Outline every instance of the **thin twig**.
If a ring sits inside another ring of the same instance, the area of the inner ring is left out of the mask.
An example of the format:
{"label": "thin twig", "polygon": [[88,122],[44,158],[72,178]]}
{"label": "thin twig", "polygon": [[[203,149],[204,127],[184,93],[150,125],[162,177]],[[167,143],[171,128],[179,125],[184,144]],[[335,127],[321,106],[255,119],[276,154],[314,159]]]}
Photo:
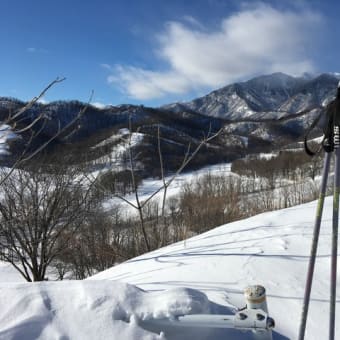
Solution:
{"label": "thin twig", "polygon": [[62,82],[67,78],[61,78],[57,77],[57,78],[46,86],[40,94],[32,99],[22,108],[16,113],[12,116],[9,117],[9,122],[14,120],[20,116],[25,112],[31,108],[38,100],[42,98],[51,87],[58,83]]}

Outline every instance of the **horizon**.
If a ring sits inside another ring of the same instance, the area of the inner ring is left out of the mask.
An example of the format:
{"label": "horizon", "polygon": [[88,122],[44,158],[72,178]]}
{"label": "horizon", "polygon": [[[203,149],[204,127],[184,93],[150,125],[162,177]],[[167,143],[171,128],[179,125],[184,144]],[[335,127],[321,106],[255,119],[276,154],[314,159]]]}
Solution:
{"label": "horizon", "polygon": [[[173,102],[165,103],[159,106],[145,105],[142,103],[137,104],[127,103],[129,102],[124,103],[120,103],[115,105],[111,104],[103,104],[101,103],[88,101],[86,102],[76,98],[68,99],[59,99],[57,98],[51,101],[47,101],[43,99],[37,101],[37,103],[43,105],[47,105],[52,104],[58,102],[70,102],[75,101],[85,105],[89,105],[95,107],[99,109],[104,109],[111,106],[113,107],[126,106],[130,105],[135,106],[143,106],[153,108],[158,108],[176,103],[185,103],[184,101],[180,102]],[[312,74],[310,73],[299,75],[290,75],[286,73],[280,72],[273,72],[275,73],[259,75],[243,81],[232,83],[227,84],[219,88],[213,89],[200,97],[191,98],[187,102],[207,96],[211,93],[232,85],[236,83],[245,83],[254,79],[265,77],[272,76],[276,74],[281,74],[292,77],[297,79],[298,78],[315,79],[322,75],[327,74],[334,77],[339,79],[340,83],[340,73],[336,72],[326,72],[316,73]],[[6,98],[16,100],[25,103],[29,101],[34,98],[30,98],[27,100],[23,100],[19,98],[11,96],[2,96],[0,93],[0,98]],[[55,85],[58,86],[58,83]]]}
{"label": "horizon", "polygon": [[75,100],[87,103],[93,89],[94,93],[92,104],[96,106],[111,105],[115,106],[127,104],[157,107],[175,102],[186,102],[233,83],[245,81],[261,75],[267,75],[277,72],[298,76],[307,73],[315,74],[340,72],[340,61],[337,57],[338,48],[334,42],[340,27],[337,22],[336,9],[340,9],[340,5],[334,1],[305,0],[281,2],[277,0],[249,1],[240,3],[235,0],[226,2],[219,0],[201,0],[184,2],[177,0],[167,3],[151,0],[110,1],[100,0],[95,3],[75,0],[70,3],[65,0],[47,4],[37,0],[32,5],[20,0],[3,0],[3,12],[7,14],[0,23],[4,51],[0,65],[0,96],[16,98],[25,102],[37,95],[52,81],[58,77],[65,77],[66,81],[53,87],[43,98],[43,102]]}

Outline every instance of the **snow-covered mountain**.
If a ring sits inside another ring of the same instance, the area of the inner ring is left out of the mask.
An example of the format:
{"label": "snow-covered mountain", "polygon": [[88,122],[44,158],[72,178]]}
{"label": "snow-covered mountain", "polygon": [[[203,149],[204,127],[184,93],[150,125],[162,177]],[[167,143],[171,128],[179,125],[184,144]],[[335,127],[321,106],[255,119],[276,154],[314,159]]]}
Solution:
{"label": "snow-covered mountain", "polygon": [[[86,281],[47,282],[41,283],[11,283],[5,282],[0,284],[0,338],[4,340],[14,339],[37,340],[57,339],[88,340],[98,339],[151,340],[155,339],[182,340],[190,339],[205,340],[254,340],[252,333],[208,328],[182,328],[154,325],[153,320],[194,313],[233,314],[239,308],[244,307],[243,289],[248,285],[260,284],[266,287],[269,313],[275,320],[276,324],[273,335],[274,340],[296,339],[301,312],[304,288],[316,207],[316,201],[299,206],[262,214],[243,220],[227,224],[195,237],[130,260],[101,273]],[[329,286],[332,198],[326,198],[307,327],[306,339],[311,340],[327,339],[328,334]],[[336,339],[340,339],[340,313],[336,315]],[[338,294],[337,311],[340,306],[340,281],[338,280]],[[0,270],[0,281],[3,274]]]}
{"label": "snow-covered mountain", "polygon": [[164,107],[177,112],[185,110],[191,110],[206,115],[231,120],[241,119],[247,117],[259,117],[261,113],[276,111],[286,111],[294,113],[305,109],[320,106],[326,101],[335,96],[336,87],[339,80],[337,74],[322,74],[316,77],[307,76],[301,77],[294,77],[281,73],[273,73],[275,74],[260,76],[245,82],[232,84],[212,92],[210,94],[186,103],[174,103]]}
{"label": "snow-covered mountain", "polygon": [[[321,106],[333,99],[339,78],[338,74],[323,74],[316,76],[294,77],[280,73],[270,75],[260,76],[245,82],[232,84],[187,103],[176,103],[157,108],[131,105],[109,106],[102,108],[89,105],[80,120],[68,131],[54,139],[47,151],[54,155],[57,152],[66,152],[78,158],[83,154],[89,160],[97,159],[106,154],[112,154],[113,142],[121,129],[128,128],[132,123],[132,130],[141,134],[141,142],[136,153],[142,155],[143,159],[139,159],[139,163],[143,165],[145,175],[158,175],[158,126],[160,129],[161,141],[165,162],[165,170],[169,172],[177,170],[190,144],[194,148],[209,131],[215,132],[222,129],[223,133],[209,143],[208,147],[202,149],[199,156],[189,165],[196,169],[206,165],[232,161],[249,153],[274,150],[301,140],[306,129],[317,114]],[[87,105],[78,101],[59,101],[46,104],[37,103],[25,113],[25,119],[20,119],[17,126],[30,124],[41,113],[46,118],[43,125],[39,124],[34,125],[38,131],[42,129],[31,145],[32,150],[48,140],[59,129],[59,122],[63,128]],[[23,107],[25,103],[9,98],[0,98],[0,120],[4,120],[11,113]],[[22,150],[26,142],[30,141],[31,135],[28,131],[21,135],[22,139],[8,146],[8,156],[2,160],[11,163]],[[262,121],[267,118],[276,119],[281,118],[289,114],[316,107],[305,115],[288,121],[275,123]],[[239,119],[251,119],[251,122],[240,122]],[[97,148],[97,145],[106,145],[102,148]]]}

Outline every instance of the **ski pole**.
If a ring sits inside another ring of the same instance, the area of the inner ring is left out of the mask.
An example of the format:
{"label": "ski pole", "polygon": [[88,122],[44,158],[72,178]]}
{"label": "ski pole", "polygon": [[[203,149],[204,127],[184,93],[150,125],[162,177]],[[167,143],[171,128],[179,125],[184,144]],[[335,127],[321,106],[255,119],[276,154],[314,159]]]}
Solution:
{"label": "ski pole", "polygon": [[339,126],[335,126],[334,129],[335,162],[334,177],[333,209],[332,232],[332,245],[331,264],[331,268],[330,309],[329,334],[329,340],[334,340],[335,336],[335,320],[336,298],[337,269],[337,251],[338,233],[339,211],[339,202],[340,180],[340,163],[339,132]]}
{"label": "ski pole", "polygon": [[331,153],[327,152],[325,154],[323,171],[317,208],[314,229],[312,243],[311,252],[308,269],[304,296],[302,314],[299,332],[298,340],[304,340],[308,310],[309,306],[311,289],[314,271],[317,250],[322,216],[326,191],[329,168],[330,163]]}

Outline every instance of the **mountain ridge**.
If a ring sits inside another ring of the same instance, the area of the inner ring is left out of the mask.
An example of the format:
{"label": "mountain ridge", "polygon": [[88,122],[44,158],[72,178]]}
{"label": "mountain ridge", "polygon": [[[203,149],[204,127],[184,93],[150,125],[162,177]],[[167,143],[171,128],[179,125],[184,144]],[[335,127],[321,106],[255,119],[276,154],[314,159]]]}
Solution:
{"label": "mountain ridge", "polygon": [[278,72],[270,75],[265,75],[256,77],[244,82],[234,83],[213,91],[204,96],[185,103],[175,103],[163,106],[173,111],[188,109],[215,117],[227,119],[239,119],[244,116],[248,117],[264,111],[286,111],[292,113],[306,109],[308,105],[321,106],[324,99],[334,96],[339,78],[336,74],[323,73],[315,77],[294,77]]}
{"label": "mountain ridge", "polygon": [[[269,75],[262,75],[243,82],[227,85],[204,96],[185,103],[175,103],[155,108],[139,105],[125,104],[100,108],[77,101],[57,101],[45,104],[37,103],[27,110],[17,126],[30,124],[40,113],[46,117],[44,126],[37,124],[36,129],[43,129],[32,145],[33,149],[54,135],[59,127],[59,121],[62,127],[66,125],[82,110],[87,108],[72,132],[68,131],[57,138],[49,148],[50,153],[56,149],[71,152],[72,148],[76,150],[77,154],[88,153],[90,149],[105,139],[118,134],[120,129],[127,128],[142,134],[141,144],[135,146],[139,153],[154,165],[148,167],[145,160],[140,160],[144,165],[147,173],[152,172],[157,162],[158,126],[160,126],[161,142],[168,166],[165,171],[173,171],[178,167],[188,149],[188,145],[196,146],[209,132],[214,133],[221,130],[220,135],[201,151],[202,158],[194,167],[199,167],[220,162],[227,162],[250,153],[280,148],[284,145],[300,141],[305,131],[322,106],[334,98],[340,75],[325,73],[315,76],[293,77],[280,72]],[[23,107],[26,103],[9,97],[0,97],[0,120],[4,120],[11,113]],[[15,141],[9,141],[9,154],[2,157],[8,164],[17,155],[21,147],[29,141],[29,135],[24,134]],[[307,109],[314,109],[302,116],[280,123],[275,124],[275,120]],[[273,122],[264,122],[263,119],[273,119]],[[109,146],[103,152],[110,154]],[[249,122],[241,122],[248,118]],[[94,158],[99,157],[92,153]]]}

